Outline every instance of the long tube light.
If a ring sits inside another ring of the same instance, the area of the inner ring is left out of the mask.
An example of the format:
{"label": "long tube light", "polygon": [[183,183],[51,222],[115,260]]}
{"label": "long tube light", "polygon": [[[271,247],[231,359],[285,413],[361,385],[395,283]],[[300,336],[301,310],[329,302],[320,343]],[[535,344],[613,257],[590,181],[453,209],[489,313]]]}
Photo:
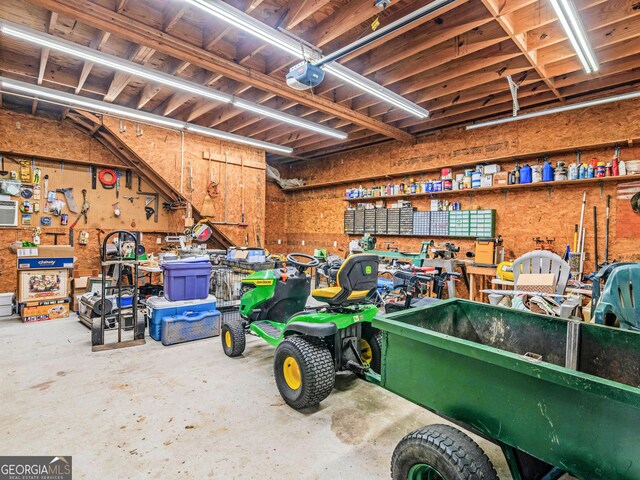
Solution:
{"label": "long tube light", "polygon": [[[320,61],[323,57],[318,51],[259,21],[247,14],[219,0],[182,0],[188,3],[270,44],[300,59],[305,59],[313,63]],[[419,118],[425,118],[430,114],[427,110],[361,75],[333,61],[325,66],[325,70],[350,84],[391,104]]]}
{"label": "long tube light", "polygon": [[509,117],[468,125],[465,129],[470,130],[523,120],[559,113],[595,106],[621,101],[640,98],[640,91],[593,100],[569,105],[565,105],[558,107],[524,114],[513,117]]}
{"label": "long tube light", "polygon": [[580,20],[576,9],[571,0],[550,0],[553,7],[563,28],[583,66],[584,70],[588,73],[596,72],[599,67],[592,49]]}
{"label": "long tube light", "polygon": [[201,126],[126,107],[115,105],[109,103],[59,91],[44,87],[30,84],[0,76],[0,90],[4,93],[9,94],[13,92],[35,96],[41,101],[50,101],[81,108],[92,112],[101,113],[130,120],[173,129],[189,131],[231,142],[247,145],[274,152],[285,154],[291,154],[293,149],[286,147]]}
{"label": "long tube light", "polygon": [[57,38],[51,35],[7,22],[0,21],[0,31],[4,34],[77,57],[98,64],[180,90],[213,100],[233,104],[239,108],[248,110],[305,129],[343,140],[349,137],[346,133],[267,107],[210,88],[161,72],[156,71],[126,60],[65,40]]}

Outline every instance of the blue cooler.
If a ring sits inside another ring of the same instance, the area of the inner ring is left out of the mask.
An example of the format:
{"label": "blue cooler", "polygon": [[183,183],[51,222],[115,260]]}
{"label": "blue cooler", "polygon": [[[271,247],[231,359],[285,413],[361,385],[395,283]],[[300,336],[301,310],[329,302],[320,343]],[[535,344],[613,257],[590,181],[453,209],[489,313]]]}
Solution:
{"label": "blue cooler", "polygon": [[147,316],[149,328],[149,335],[154,339],[158,341],[162,340],[162,318],[167,316],[180,315],[188,311],[194,312],[211,311],[216,311],[216,297],[210,294],[206,299],[198,300],[189,300],[172,302],[163,297],[149,297],[146,302],[147,308]]}
{"label": "blue cooler", "polygon": [[210,310],[201,312],[187,311],[180,315],[175,315],[163,317],[162,322],[162,344],[166,346],[179,343],[211,337],[219,335],[220,321],[220,312],[216,310]]}

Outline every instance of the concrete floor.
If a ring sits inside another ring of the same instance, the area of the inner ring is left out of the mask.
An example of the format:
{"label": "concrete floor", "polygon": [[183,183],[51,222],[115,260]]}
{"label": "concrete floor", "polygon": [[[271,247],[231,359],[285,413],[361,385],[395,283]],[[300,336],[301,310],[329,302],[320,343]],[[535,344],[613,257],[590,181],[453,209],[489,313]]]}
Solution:
{"label": "concrete floor", "polygon": [[[23,324],[16,320],[0,322],[0,363],[6,375],[0,385],[0,455],[73,455],[74,479],[202,478],[321,479],[388,479],[391,454],[397,442],[413,429],[443,420],[381,388],[345,374],[339,376],[334,392],[314,411],[302,413],[287,407],[279,395],[272,376],[273,348],[250,336],[244,357],[229,359],[222,352],[219,337],[167,347],[147,337],[147,345],[108,352],[91,353],[89,331],[74,318],[31,324]],[[476,438],[493,461],[501,480],[511,479],[498,447]]]}

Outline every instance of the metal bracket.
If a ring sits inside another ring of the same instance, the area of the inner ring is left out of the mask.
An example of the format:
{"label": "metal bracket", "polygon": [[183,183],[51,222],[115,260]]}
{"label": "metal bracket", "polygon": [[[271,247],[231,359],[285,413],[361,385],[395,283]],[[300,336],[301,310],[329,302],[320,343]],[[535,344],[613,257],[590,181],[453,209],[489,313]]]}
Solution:
{"label": "metal bracket", "polygon": [[604,182],[602,181],[599,182],[600,192],[600,197],[601,199],[604,198]]}
{"label": "metal bracket", "polygon": [[547,186],[548,200],[549,202],[551,199],[551,195],[553,187],[551,186]]}

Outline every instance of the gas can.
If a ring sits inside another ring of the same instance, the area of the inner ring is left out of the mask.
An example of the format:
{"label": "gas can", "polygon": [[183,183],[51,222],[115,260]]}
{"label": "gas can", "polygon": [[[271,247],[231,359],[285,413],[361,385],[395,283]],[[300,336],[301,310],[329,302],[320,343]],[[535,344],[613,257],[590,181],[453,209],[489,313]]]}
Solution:
{"label": "gas can", "polygon": [[554,174],[554,170],[550,162],[547,159],[544,164],[542,171],[542,181],[545,182],[553,181]]}
{"label": "gas can", "polygon": [[520,184],[525,184],[532,183],[532,168],[527,164],[526,164],[520,168]]}

